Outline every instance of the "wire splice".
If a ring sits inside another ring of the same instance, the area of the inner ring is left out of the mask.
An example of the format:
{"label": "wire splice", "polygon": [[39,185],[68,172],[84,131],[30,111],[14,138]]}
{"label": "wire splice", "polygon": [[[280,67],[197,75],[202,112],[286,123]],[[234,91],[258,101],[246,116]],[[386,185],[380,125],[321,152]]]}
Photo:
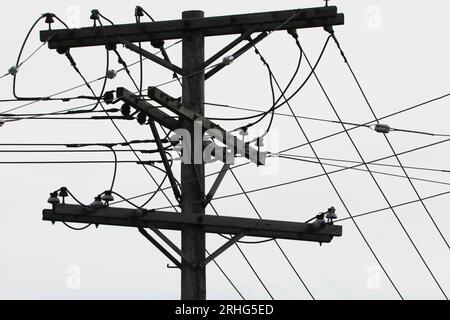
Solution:
{"label": "wire splice", "polygon": [[9,68],[8,73],[13,76],[17,75],[18,71],[19,71],[19,67],[17,66],[13,66]]}
{"label": "wire splice", "polygon": [[391,130],[390,126],[386,124],[375,124],[373,130],[377,132],[386,134],[390,132]]}
{"label": "wire splice", "polygon": [[108,69],[105,76],[109,79],[113,79],[116,78],[116,77],[118,73],[117,71],[113,69],[109,69],[109,71]]}

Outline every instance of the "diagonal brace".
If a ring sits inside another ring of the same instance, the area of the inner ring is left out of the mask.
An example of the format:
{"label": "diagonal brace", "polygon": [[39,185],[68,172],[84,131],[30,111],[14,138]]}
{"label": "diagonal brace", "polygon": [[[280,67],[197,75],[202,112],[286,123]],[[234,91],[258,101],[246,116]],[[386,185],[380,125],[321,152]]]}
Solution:
{"label": "diagonal brace", "polygon": [[[255,39],[251,40],[244,46],[238,50],[232,55],[235,61],[238,58],[261,41],[268,36],[269,33],[265,32],[261,32]],[[209,79],[211,77],[224,68],[226,65],[225,63],[221,63],[214,68],[207,72],[205,76],[205,80]]]}
{"label": "diagonal brace", "polygon": [[155,122],[151,119],[149,122],[150,127],[154,137],[159,152],[165,168],[166,173],[169,179],[174,195],[178,202],[182,201],[181,200],[181,194],[179,189],[170,164],[169,163],[165,150],[160,138],[159,133],[156,127]]}
{"label": "diagonal brace", "polygon": [[138,227],[139,232],[146,238],[159,250],[170,260],[179,268],[181,269],[181,263],[166,249],[153,238],[144,228],[140,227],[139,229]]}
{"label": "diagonal brace", "polygon": [[148,102],[143,100],[138,96],[134,94],[128,90],[122,87],[118,87],[116,90],[117,99],[118,99],[128,104],[138,111],[143,112],[152,119],[171,131],[177,130],[180,126],[178,121],[159,109]]}
{"label": "diagonal brace", "polygon": [[185,255],[183,251],[178,248],[173,242],[158,229],[154,227],[150,226],[149,228],[163,241],[173,250],[183,259],[187,262],[187,264],[193,267],[193,265],[189,258]]}
{"label": "diagonal brace", "polygon": [[236,235],[229,240],[223,245],[213,253],[206,258],[203,262],[195,267],[200,269],[203,268],[209,263],[216,259],[219,255],[226,251],[226,250],[245,236],[245,232],[239,233],[241,234]]}
{"label": "diagonal brace", "polygon": [[228,164],[224,163],[223,167],[222,168],[214,182],[211,188],[206,197],[205,204],[205,206],[209,204],[213,198],[219,187],[224,178],[230,167]]}
{"label": "diagonal brace", "polygon": [[207,67],[219,58],[225,54],[243,41],[248,39],[254,31],[257,28],[253,28],[249,29],[243,33],[237,38],[230,43],[208,59],[209,60],[206,60],[202,66],[202,69],[205,69]]}
{"label": "diagonal brace", "polygon": [[171,62],[161,58],[154,54],[134,44],[123,38],[118,38],[119,43],[120,42],[128,49],[143,56],[152,61],[172,71],[183,76],[184,74],[183,70],[179,67],[171,63]]}

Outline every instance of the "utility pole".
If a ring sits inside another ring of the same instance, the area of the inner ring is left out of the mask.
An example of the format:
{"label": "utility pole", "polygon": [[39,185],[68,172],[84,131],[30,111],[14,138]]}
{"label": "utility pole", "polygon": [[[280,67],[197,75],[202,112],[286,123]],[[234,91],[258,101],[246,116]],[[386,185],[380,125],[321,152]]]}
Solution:
{"label": "utility pole", "polygon": [[[86,223],[136,228],[173,263],[181,270],[181,299],[186,300],[206,300],[206,265],[245,236],[329,243],[334,237],[342,235],[342,227],[332,224],[335,218],[334,207],[318,215],[313,223],[292,222],[205,215],[205,208],[213,198],[229,168],[229,164],[225,164],[205,196],[205,164],[203,156],[203,142],[196,141],[195,126],[200,123],[202,132],[213,129],[218,130],[222,135],[223,151],[244,157],[257,165],[265,165],[266,153],[256,149],[204,116],[204,100],[205,82],[268,36],[272,32],[303,28],[331,27],[344,24],[344,17],[333,5],[323,7],[204,18],[203,11],[185,11],[180,20],[106,26],[67,30],[47,30],[41,32],[41,41],[48,41],[49,48],[64,52],[75,47],[105,46],[107,50],[118,44],[164,67],[182,77],[182,94],[181,101],[168,95],[157,88],[149,87],[147,95],[150,99],[142,99],[142,93],[137,95],[124,88],[120,87],[113,92],[108,92],[109,101],[121,101],[149,119],[148,123],[158,144],[159,151],[175,195],[180,202],[181,214],[159,211],[143,208],[134,209],[109,207],[112,192],[105,192],[104,202],[96,200],[95,205],[87,206],[60,203],[59,197],[67,197],[67,188],[62,188],[52,193],[48,202],[52,204],[52,209],[45,209],[42,216],[45,221],[57,222]],[[177,186],[160,139],[155,122],[170,130],[185,129],[190,133],[190,142],[191,163],[181,163],[181,191]],[[164,60],[133,43],[148,41],[160,48],[164,40],[182,39],[182,68],[175,65],[165,55]],[[205,38],[210,36],[240,35],[205,61]],[[205,233],[229,235],[228,240],[209,256],[205,257]],[[160,229],[181,231],[181,249],[163,234]],[[227,57],[228,52],[244,42],[246,43]],[[156,239],[145,230],[151,229],[160,240]],[[162,108],[156,108],[150,101],[158,103]],[[166,247],[170,247],[179,257],[173,255]],[[224,56],[224,61],[211,65]],[[215,154],[216,159],[224,161]],[[175,115],[171,116],[164,109]]]}
{"label": "utility pole", "polygon": [[[193,32],[186,34],[183,38],[182,52],[183,66],[183,71],[185,75],[193,75],[183,78],[182,98],[183,104],[188,109],[200,115],[204,116],[204,95],[205,75],[202,66],[204,62],[204,37],[202,33],[198,32]],[[192,160],[190,164],[181,163],[181,183],[182,195],[181,210],[183,214],[205,214],[204,199],[205,201],[205,187],[204,164],[196,164]],[[202,300],[206,299],[206,276],[205,267],[197,269],[192,268],[184,258],[181,269],[181,296],[183,300]],[[200,227],[190,227],[182,229],[182,251],[195,263],[201,263],[205,258],[205,231]],[[195,143],[194,126],[192,122],[188,120],[183,120],[182,127],[190,132],[192,150],[195,150]],[[182,15],[183,19],[196,19],[205,17],[203,11],[185,11]]]}

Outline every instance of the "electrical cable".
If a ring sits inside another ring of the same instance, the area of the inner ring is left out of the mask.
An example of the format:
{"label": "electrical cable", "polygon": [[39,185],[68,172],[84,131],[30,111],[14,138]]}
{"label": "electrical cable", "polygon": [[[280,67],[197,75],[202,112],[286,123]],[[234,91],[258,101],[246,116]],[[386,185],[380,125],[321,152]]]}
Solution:
{"label": "electrical cable", "polygon": [[[215,259],[214,258],[213,262],[222,274],[232,286],[234,289],[242,299],[242,300],[246,300],[240,291],[234,283],[225,272]],[[208,255],[210,255],[209,251],[207,250],[205,250]]]}
{"label": "electrical cable", "polygon": [[[138,85],[133,77],[130,72],[126,62],[123,59],[117,49],[113,49],[118,58],[119,63],[122,64],[124,69],[134,85],[138,91],[139,96],[143,99],[142,90],[142,80],[143,80],[142,76],[143,72],[141,68],[141,73],[140,86],[138,86]],[[159,191],[162,191],[162,186],[167,178],[168,178],[168,173],[166,172],[164,177],[160,184],[156,183],[158,187],[157,191],[153,193],[149,199],[142,205],[142,207],[150,203]],[[166,134],[166,139],[168,135],[169,134]],[[140,56],[142,57],[141,53]],[[175,181],[177,181],[176,178]]]}
{"label": "electrical cable", "polygon": [[[264,282],[261,277],[257,272],[256,270],[248,258],[238,244],[242,242],[238,241],[238,243],[234,243],[234,244],[246,262],[249,266],[251,270],[266,292],[273,301],[275,299],[265,283]],[[217,217],[219,215],[216,209],[212,203],[209,203],[209,204],[213,210]],[[220,234],[218,234],[228,240],[231,240],[226,237]]]}
{"label": "electrical cable", "polygon": [[302,83],[289,97],[285,99],[285,101],[280,104],[278,104],[280,100],[281,100],[285,93],[283,90],[281,96],[277,99],[276,104],[272,106],[269,110],[265,111],[263,116],[259,119],[245,126],[247,128],[249,128],[255,125],[264,119],[267,115],[283,106],[288,102],[300,92],[309,80],[313,74],[313,70],[315,70],[321,60],[328,45],[329,41],[331,37],[328,37],[324,44],[324,45],[315,64],[313,69],[308,75]]}
{"label": "electrical cable", "polygon": [[[318,178],[325,176],[324,172],[323,174],[318,174],[302,178],[292,180],[285,182],[280,183],[253,189],[251,190],[247,190],[247,194],[255,193],[285,186]],[[446,139],[440,141],[425,145],[411,149],[398,153],[398,155],[402,155],[415,152],[429,148],[438,145],[449,142],[450,139]],[[222,196],[218,196],[212,199],[214,200],[220,200],[242,195],[242,191],[237,193],[235,193]],[[346,169],[340,169],[328,172],[329,174],[333,174],[345,171],[362,166],[362,162],[361,164],[357,164]],[[377,162],[390,159],[394,157],[394,155],[390,155],[384,157],[378,158],[365,163],[370,164]],[[252,162],[248,162],[230,167],[233,169],[241,168],[250,164]],[[131,200],[150,195],[152,192],[142,194],[129,198]],[[207,175],[204,177],[210,177],[218,175],[221,171],[218,171]],[[296,149],[291,147],[281,151],[280,155],[281,154],[286,151]],[[164,207],[156,209],[159,210],[167,209],[169,207]],[[164,190],[170,189],[170,187],[165,187]],[[196,180],[192,180],[185,183],[191,182]],[[117,204],[121,202],[117,202],[113,204]]]}
{"label": "electrical cable", "polygon": [[[333,167],[349,169],[366,172],[368,171],[364,169],[354,168],[334,164],[323,161],[323,158],[319,158],[324,165]],[[450,185],[450,182],[446,182],[427,179],[412,177],[410,179],[414,180],[431,183],[445,185]],[[302,162],[318,164],[320,163],[318,161],[302,159],[288,156],[280,155],[279,158],[288,159]],[[403,175],[401,175],[384,172],[372,170],[372,174],[373,173],[381,175],[389,176],[401,178],[407,178]],[[360,163],[361,166],[365,164],[361,163]]]}
{"label": "electrical cable", "polygon": [[[394,208],[391,207],[390,201],[375,177],[371,171],[369,167],[365,162],[364,158],[355,143],[353,139],[349,133],[345,125],[342,125],[344,130],[346,131],[346,134],[362,162],[364,163],[372,179],[382,195],[386,202],[391,208],[391,210],[397,221],[403,230],[408,239],[430,274],[434,280],[436,284],[446,298],[446,295],[431,269],[429,267],[422,254],[419,250],[414,241],[411,237],[409,233],[400,219]],[[316,72],[313,72],[316,80],[328,101],[336,116],[339,121],[342,121],[336,109],[329,96],[325,90],[321,82],[318,77]],[[303,50],[300,43],[297,38],[294,37],[299,50]],[[312,68],[312,66],[306,54],[304,53],[308,65]]]}
{"label": "electrical cable", "polygon": [[[294,272],[300,282],[306,290],[312,299],[313,300],[315,300],[315,298],[306,284],[285,252],[277,240],[275,238],[274,242],[291,268]],[[242,191],[242,192],[248,201],[259,218],[259,219],[263,219],[261,215],[257,209],[239,180],[235,174],[232,168],[229,168],[229,170],[232,175]]]}
{"label": "electrical cable", "polygon": [[[450,191],[445,191],[447,192],[444,192],[425,197],[421,198],[422,199],[417,199],[405,202],[395,205],[392,206],[395,208],[405,206],[423,201],[432,199],[444,196],[450,194]],[[362,217],[389,210],[391,209],[389,207],[381,208],[381,209],[374,210],[359,214],[354,215],[355,219],[357,217]],[[335,223],[342,222],[347,220],[350,218],[343,218],[335,220]]]}
{"label": "electrical cable", "polygon": [[91,225],[92,224],[87,224],[87,225],[80,228],[73,227],[68,224],[69,223],[63,222],[62,222],[64,225],[70,229],[74,230],[75,231],[82,231],[90,227]]}
{"label": "electrical cable", "polygon": [[[115,123],[114,120],[110,119],[116,129],[122,137],[123,138],[126,143],[128,141],[127,140],[121,131]],[[158,183],[151,173],[146,167],[147,166],[142,166],[153,181],[158,187]],[[176,212],[178,212],[177,208],[176,207],[169,198],[163,190],[162,192],[164,196],[168,201]],[[142,161],[141,160],[138,154],[136,153],[131,145],[127,145],[132,151],[136,158],[140,161]],[[105,43],[108,43],[106,34],[103,28],[103,26],[100,20],[99,19],[99,23],[103,30],[103,34],[105,38]],[[109,61],[109,53],[108,49],[106,49],[108,58],[107,58]],[[104,109],[103,105],[100,101],[100,106]]]}
{"label": "electrical cable", "polygon": [[[60,22],[67,28],[69,27],[60,19],[55,15],[53,14],[42,14],[33,24],[27,33],[27,34],[23,42],[18,55],[17,59],[16,66],[15,66],[17,69],[32,57],[42,46],[40,47],[29,56],[26,60],[21,63],[21,58],[27,42],[32,32],[36,26],[42,19],[47,17],[47,15],[50,15],[55,18]],[[13,75],[13,95],[16,99],[22,101],[39,100],[43,100],[46,98],[38,97],[19,97],[16,92],[17,73],[16,71]],[[52,35],[48,38],[47,38],[44,44],[48,42],[54,35]]]}
{"label": "electrical cable", "polygon": [[[376,122],[380,123],[378,118],[375,113],[373,108],[361,84],[351,66],[348,60],[342,50],[339,42],[332,31],[333,38],[335,42],[341,53],[345,59],[345,63],[353,77],[368,107]],[[444,242],[448,250],[450,247],[448,242],[430,212],[428,208],[422,200],[421,204],[441,238]],[[404,173],[408,180],[410,185],[415,193],[418,199],[421,199],[421,196],[418,191],[414,184],[410,178],[406,170],[403,166],[402,162],[398,156],[395,156],[397,161],[402,168],[403,173]],[[386,134],[383,134],[386,141],[393,154],[397,154],[390,140]],[[439,287],[444,296],[448,301],[448,298],[437,280],[431,272],[431,270],[429,270],[432,276]],[[416,131],[410,131],[408,132],[419,133]],[[427,133],[421,132],[420,134],[425,134]],[[402,131],[407,132],[407,130],[402,130]],[[448,135],[440,135],[443,136],[450,136]],[[397,131],[400,131],[398,128]]]}
{"label": "electrical cable", "polygon": [[[251,119],[257,116],[260,116],[266,112],[260,110],[246,107],[242,107],[234,105],[225,104],[208,102],[202,102],[206,105],[233,109],[251,112],[255,112],[260,114],[254,116],[229,118],[207,117],[211,120],[224,121],[241,121]],[[390,128],[390,131],[396,131],[406,133],[418,134],[439,137],[450,137],[450,134],[445,134],[414,130],[395,128]],[[300,116],[296,115],[297,119],[302,119],[328,123],[337,124],[342,125],[339,121],[321,118],[313,117]],[[348,125],[373,129],[373,125],[369,123],[362,123],[346,122],[342,122],[343,124]],[[293,117],[292,115],[284,113],[275,112],[274,114],[278,116]]]}
{"label": "electrical cable", "polygon": [[[450,170],[425,167],[409,166],[404,166],[404,168],[408,169],[424,171],[436,172],[443,173],[450,173]],[[322,157],[319,159],[327,161],[340,162],[358,164],[363,165],[361,162],[353,160],[348,160],[332,158],[326,158]],[[282,153],[284,154],[275,154],[273,155],[280,156],[285,156],[293,158],[297,158],[316,159],[316,158],[311,156],[297,155]],[[394,168],[401,168],[399,165],[375,163],[374,164],[373,162],[369,164],[376,166],[380,166]]]}
{"label": "electrical cable", "polygon": [[[353,217],[346,203],[334,183],[325,167],[321,161],[314,147],[311,143],[309,138],[299,121],[295,116],[295,113],[292,108],[289,102],[282,91],[281,87],[276,79],[272,73],[272,76],[285,101],[299,128],[307,142],[311,150],[316,158],[329,182],[332,188],[335,192],[344,208],[349,216],[349,217]],[[355,219],[352,218],[352,221],[358,231],[364,242],[389,280],[396,291],[403,301],[403,298],[392,279],[389,275],[387,271],[364,234]],[[306,60],[310,66],[313,74],[315,74],[315,70],[311,64],[310,64],[306,54],[303,49],[299,45],[298,38],[293,35],[296,42],[303,54]],[[241,188],[244,193],[244,190],[241,186]],[[249,199],[247,194],[246,197]],[[330,39],[330,37],[327,38]]]}

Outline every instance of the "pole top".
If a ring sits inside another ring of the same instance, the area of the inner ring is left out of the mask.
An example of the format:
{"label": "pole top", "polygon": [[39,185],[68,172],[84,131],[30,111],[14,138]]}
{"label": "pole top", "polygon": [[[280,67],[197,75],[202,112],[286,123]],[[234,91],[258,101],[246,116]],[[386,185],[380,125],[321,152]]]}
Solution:
{"label": "pole top", "polygon": [[200,10],[188,10],[190,11],[185,11],[182,13],[182,17],[183,19],[198,18],[203,18],[204,16],[204,12]]}

